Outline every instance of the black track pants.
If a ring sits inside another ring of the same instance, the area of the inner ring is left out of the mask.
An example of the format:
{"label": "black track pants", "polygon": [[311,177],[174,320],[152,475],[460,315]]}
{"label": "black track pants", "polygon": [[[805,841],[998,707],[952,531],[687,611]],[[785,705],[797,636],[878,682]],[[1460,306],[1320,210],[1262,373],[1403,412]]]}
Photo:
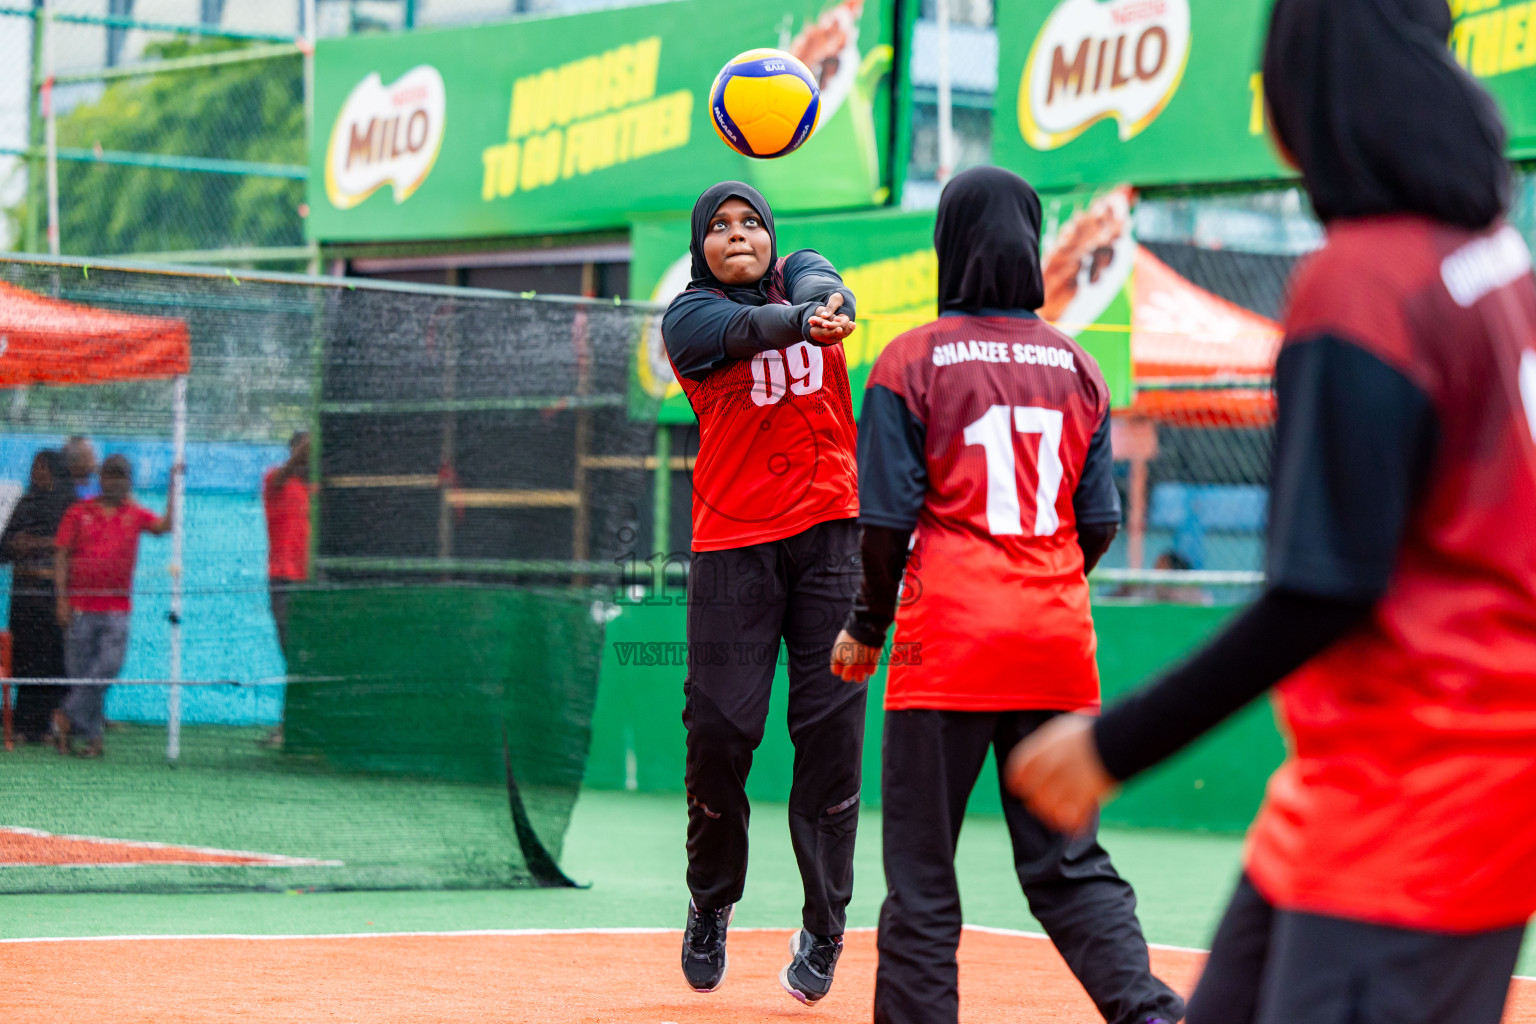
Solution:
{"label": "black track pants", "polygon": [[782,642],[789,663],[788,725],[795,752],[789,811],[790,834],[805,889],[803,926],[818,935],[841,935],[852,888],[852,862],[859,807],[866,687],[843,682],[830,672],[830,651],[854,596],[859,577],[857,525],[852,519],[821,523],[785,540],[720,551],[694,553],[689,572],[688,619],[689,668],[685,684],[684,723],[687,729],[688,887],[699,909],[719,909],[742,898],[747,868],[749,803],[744,789],[755,751],[763,738],[773,677]]}
{"label": "black track pants", "polygon": [[1524,932],[1523,926],[1470,934],[1443,934],[1377,925],[1312,914],[1275,910],[1244,877],[1240,881],[1213,941],[1211,954],[1189,1006],[1188,1024],[1442,1024],[1496,1024],[1500,1020]]}
{"label": "black track pants", "polygon": [[[893,710],[886,713],[883,758],[883,845],[888,894],[880,915],[874,1019],[877,1024],[955,1024],[959,1014],[957,952],[963,919],[953,860],[966,804],[991,746],[1001,767],[1014,747],[1058,711],[974,712],[933,710]],[[1151,973],[1146,945],[1136,914],[1133,888],[1118,875],[1094,832],[1072,838],[1050,830],[1004,790],[1003,803],[1017,874],[1031,910],[1107,1021],[1113,1024],[1140,1024],[1151,1016],[1176,1022],[1183,1014],[1183,1000]]]}

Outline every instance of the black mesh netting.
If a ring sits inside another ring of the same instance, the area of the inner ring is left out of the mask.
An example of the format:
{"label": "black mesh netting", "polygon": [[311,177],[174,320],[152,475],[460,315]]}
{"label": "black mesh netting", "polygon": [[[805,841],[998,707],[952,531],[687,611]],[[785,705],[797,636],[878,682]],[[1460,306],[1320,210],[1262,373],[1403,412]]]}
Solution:
{"label": "black mesh netting", "polygon": [[[1138,467],[1132,459],[1117,463],[1118,480],[1129,519],[1139,519],[1140,529],[1127,529],[1104,563],[1108,583],[1097,587],[1098,596],[1159,602],[1235,602],[1253,594],[1263,566],[1272,443],[1268,376],[1236,382],[1219,373],[1212,380],[1140,381],[1155,410],[1140,426],[1150,440],[1152,456]],[[1148,241],[1142,246],[1188,282],[1217,297],[1274,322],[1282,316],[1286,286],[1297,257],[1205,247],[1188,243]],[[1162,573],[1154,583],[1135,575],[1144,569]],[[1211,584],[1212,577],[1244,582]],[[1115,580],[1130,574],[1135,583]]]}
{"label": "black mesh netting", "polygon": [[[67,757],[37,739],[39,708],[58,694],[22,684],[11,718],[15,749],[0,755],[0,892],[246,888],[481,887],[565,883],[557,862],[585,765],[603,636],[621,563],[634,553],[650,504],[656,411],[630,393],[631,351],[648,313],[637,307],[438,288],[0,261],[0,282],[65,304],[185,321],[191,340],[180,638],[179,756],[169,765],[172,542],[141,539],[121,682],[108,689],[102,758]],[[84,434],[98,455],[123,454],[133,468],[135,498],[157,514],[165,510],[172,462],[172,383],[158,381],[15,389],[0,397],[0,501],[15,503],[36,453]],[[287,630],[279,643],[270,588],[264,479],[287,459],[292,434],[313,430],[311,576],[276,595]],[[48,630],[27,608],[53,600],[48,581],[12,557],[11,630],[18,657],[34,655]],[[21,293],[0,291],[0,336],[19,307]]]}

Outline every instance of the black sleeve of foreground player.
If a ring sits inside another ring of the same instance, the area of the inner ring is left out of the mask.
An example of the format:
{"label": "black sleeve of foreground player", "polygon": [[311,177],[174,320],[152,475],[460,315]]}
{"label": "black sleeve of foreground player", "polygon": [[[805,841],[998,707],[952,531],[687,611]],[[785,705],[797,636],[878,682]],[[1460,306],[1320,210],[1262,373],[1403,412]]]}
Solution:
{"label": "black sleeve of foreground player", "polygon": [[1148,686],[1116,702],[1102,713],[1094,727],[1095,745],[1107,772],[1122,782],[1173,755],[1229,717],[1364,621],[1375,603],[1368,600],[1339,600],[1270,590],[1189,660]]}
{"label": "black sleeve of foreground player", "polygon": [[1191,659],[1147,687],[1107,708],[1095,726],[1095,741],[1104,766],[1116,779],[1125,780],[1176,753],[1361,624],[1387,589],[1412,510],[1425,485],[1438,443],[1438,423],[1429,397],[1398,370],[1344,337],[1324,335],[1287,346],[1278,360],[1275,380],[1278,409],[1268,544],[1268,592]]}

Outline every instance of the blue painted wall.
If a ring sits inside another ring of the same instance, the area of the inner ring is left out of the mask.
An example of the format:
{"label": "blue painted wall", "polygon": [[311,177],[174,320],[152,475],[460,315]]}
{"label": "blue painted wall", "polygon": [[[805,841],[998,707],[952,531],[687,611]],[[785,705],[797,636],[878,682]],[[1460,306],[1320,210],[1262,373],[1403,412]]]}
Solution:
{"label": "blue painted wall", "polygon": [[[269,611],[266,570],[267,544],[259,486],[265,470],[286,458],[286,446],[195,443],[188,445],[183,632],[183,678],[189,680],[230,680],[251,684],[286,674]],[[121,679],[166,679],[169,669],[170,538],[143,537],[140,545],[128,655]],[[183,691],[183,721],[234,724],[275,724],[281,717],[283,686],[188,688]],[[158,512],[164,510],[172,456],[169,441],[98,439],[101,454],[123,453],[134,466],[137,500]],[[106,713],[114,720],[156,722],[166,720],[166,688],[121,686],[110,689]],[[62,445],[63,437],[27,435],[0,435],[0,481],[25,481],[35,451]],[[9,568],[4,571],[4,613],[8,619]]]}

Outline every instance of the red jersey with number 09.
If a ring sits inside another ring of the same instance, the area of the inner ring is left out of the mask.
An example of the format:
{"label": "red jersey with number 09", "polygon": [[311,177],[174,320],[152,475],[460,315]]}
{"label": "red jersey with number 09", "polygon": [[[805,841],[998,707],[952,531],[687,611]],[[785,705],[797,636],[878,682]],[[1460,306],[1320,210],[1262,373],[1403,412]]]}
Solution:
{"label": "red jersey with number 09", "polygon": [[1515,926],[1536,913],[1536,286],[1525,241],[1508,226],[1475,233],[1408,215],[1331,224],[1327,245],[1297,272],[1286,322],[1287,345],[1326,335],[1353,343],[1401,373],[1430,399],[1440,433],[1424,491],[1407,525],[1389,587],[1368,623],[1293,673],[1280,688],[1277,702],[1292,739],[1292,754],[1274,776],[1249,840],[1247,872],[1260,893],[1279,907],[1418,929],[1459,932]]}
{"label": "red jersey with number 09", "polygon": [[[818,523],[858,516],[856,433],[845,352],[842,343],[823,346],[802,342],[785,348],[761,352],[749,359],[727,360],[699,382],[677,375],[699,422],[698,446],[693,471],[692,550],[706,551],[741,547],[791,537]],[[778,260],[768,294],[771,301],[786,302],[782,286],[783,261]]]}
{"label": "red jersey with number 09", "polygon": [[885,704],[888,709],[929,708],[960,710],[1091,709],[1100,703],[1095,636],[1073,501],[1092,439],[1109,412],[1109,392],[1096,362],[1068,336],[1035,317],[949,316],[897,337],[876,361],[868,381],[902,396],[911,415],[926,427],[927,496],[918,518],[895,625],[895,641],[911,654],[889,668]]}

